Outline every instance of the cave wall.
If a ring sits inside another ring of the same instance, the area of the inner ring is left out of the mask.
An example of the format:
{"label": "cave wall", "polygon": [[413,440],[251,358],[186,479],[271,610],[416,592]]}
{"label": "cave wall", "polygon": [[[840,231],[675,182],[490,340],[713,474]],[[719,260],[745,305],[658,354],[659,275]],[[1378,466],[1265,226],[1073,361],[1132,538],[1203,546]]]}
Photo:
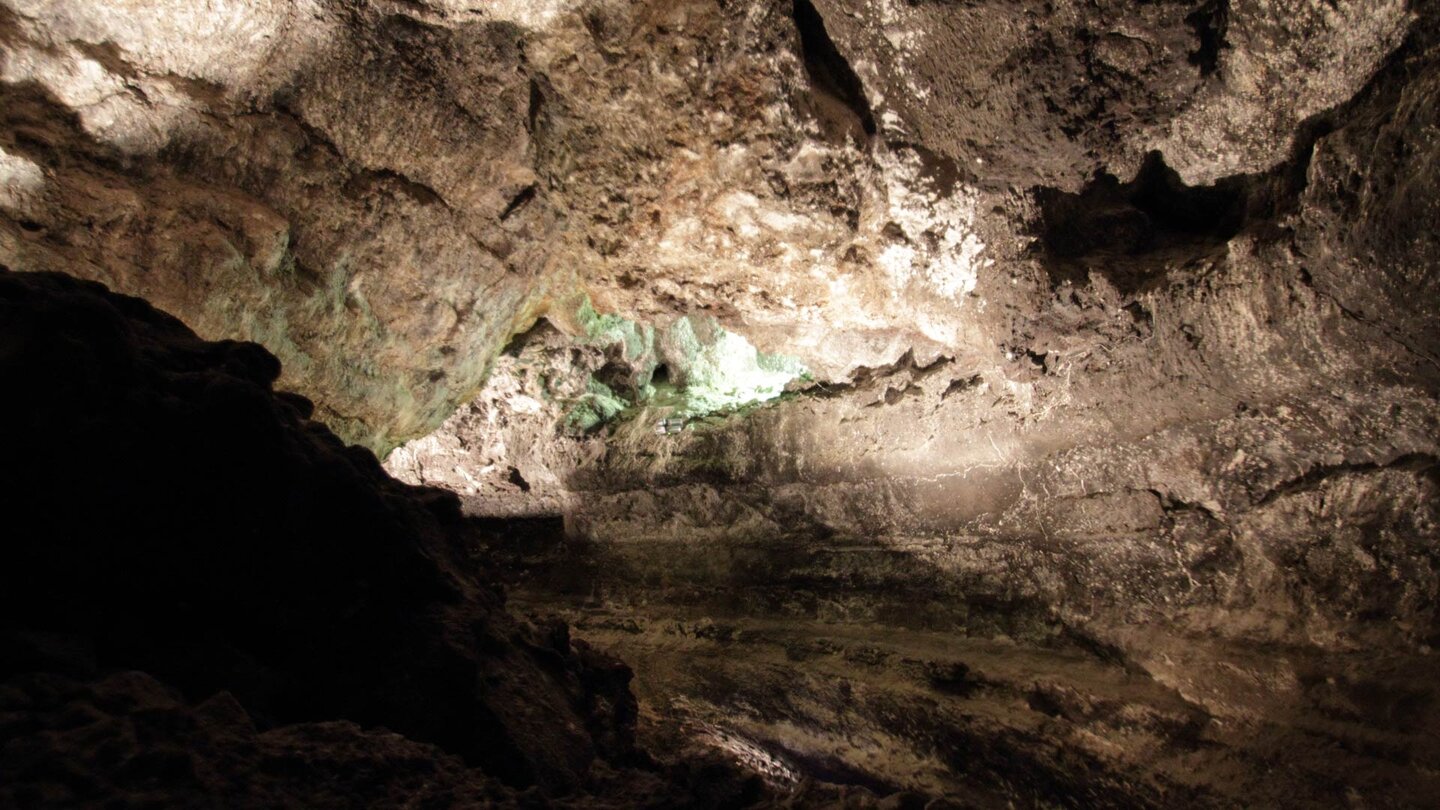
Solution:
{"label": "cave wall", "polygon": [[[495,541],[523,606],[565,614],[585,636],[635,663],[646,739],[681,748],[705,741],[771,773],[1004,804],[1420,803],[1435,790],[1436,494],[1436,92],[1437,6],[1426,0],[1206,0],[1202,2],[907,3],[879,0],[492,3],[478,9],[441,0],[218,5],[203,15],[181,0],[128,7],[6,0],[1,7],[0,261],[97,279],[166,307],[206,336],[261,341],[330,425],[390,456],[392,474],[458,491],[470,513],[541,519]],[[656,336],[697,316],[808,369],[778,400],[696,415],[674,436],[652,429],[677,407],[647,388],[663,358]]]}
{"label": "cave wall", "polygon": [[0,13],[5,118],[6,214],[0,251],[8,265],[27,270],[63,270],[148,298],[209,336],[258,340],[283,359],[287,385],[310,395],[336,429],[379,450],[431,429],[478,386],[494,354],[543,293],[542,262],[527,258],[552,225],[542,206],[510,210],[536,178],[527,156],[529,85],[521,70],[521,32],[507,22],[469,18],[439,27],[383,4],[238,2],[199,7],[185,2],[111,3],[7,3]]}
{"label": "cave wall", "polygon": [[[315,721],[340,721],[329,756],[436,757],[456,776],[464,761],[500,787],[574,788],[598,757],[623,765],[632,752],[628,671],[619,663],[571,646],[563,626],[536,627],[509,614],[452,494],[406,487],[385,475],[369,451],[344,445],[322,425],[309,421],[310,402],[270,388],[281,369],[276,359],[255,344],[201,341],[179,321],[147,304],[59,274],[0,272],[0,366],[13,388],[0,409],[5,443],[15,459],[0,474],[9,514],[0,554],[0,675],[3,699],[2,797],[14,806],[93,801],[118,784],[215,796],[221,785],[200,783],[198,759],[223,766],[217,746],[244,760],[258,732]],[[290,732],[323,750],[325,734],[294,728]],[[396,739],[388,746],[360,731],[385,726]],[[145,711],[179,718],[143,731]],[[133,721],[142,727],[138,739],[124,740],[124,727]],[[184,753],[187,731],[202,749]]]}
{"label": "cave wall", "polygon": [[1040,185],[1074,192],[1099,169],[1128,178],[1148,151],[1159,148],[1190,184],[1269,169],[1288,156],[1300,122],[1350,97],[1402,38],[1410,15],[1401,3],[1248,3],[1060,4],[1046,11],[1004,1],[968,5],[830,2],[461,4],[380,2],[230,3],[199,10],[182,0],[125,5],[13,2],[3,8],[6,177],[3,256],[12,266],[78,273],[161,303],[208,336],[256,339],[283,358],[288,384],[312,397],[331,425],[380,451],[428,432],[477,391],[500,348],[538,316],[588,291],[598,309],[660,326],[691,312],[706,312],[767,350],[795,355],[827,380],[893,361],[909,349],[928,357],[990,346],[988,320],[1005,295],[972,295],[1025,241],[1012,191]]}
{"label": "cave wall", "polygon": [[[654,436],[654,406],[594,436],[517,447],[505,460],[553,483],[543,497],[512,491],[502,500],[565,519],[545,540],[529,535],[508,545],[521,603],[560,610],[586,635],[634,662],[650,736],[678,745],[701,736],[783,772],[995,802],[1138,804],[1424,802],[1435,737],[1430,654],[1436,638],[1436,364],[1432,341],[1434,151],[1435,15],[1431,7],[1228,5],[1213,54],[1196,53],[1196,7],[1147,5],[1145,25],[1091,8],[1023,28],[1023,10],[995,5],[852,8],[816,4],[834,41],[847,46],[878,117],[906,104],[905,127],[935,132],[912,157],[950,155],[954,193],[971,197],[984,247],[973,287],[946,318],[963,338],[903,341],[906,353],[850,353],[844,338],[823,343],[853,365],[769,406],[693,420],[680,435]],[[941,100],[927,120],[925,92],[890,95],[907,55],[948,30],[966,31],[979,55],[998,48],[1029,84],[1015,88],[952,58],[915,80]],[[467,466],[463,408],[399,474],[440,482]],[[1005,92],[1047,111],[986,121],[974,111],[1006,108]],[[867,14],[930,15],[906,40]],[[995,38],[1023,31],[1053,47],[1003,50]],[[763,311],[734,293],[716,307],[758,321]],[[906,150],[882,124],[871,154]],[[1122,47],[1154,58],[1128,71],[1115,67]],[[915,324],[928,315],[918,295],[898,297]],[[1286,76],[1286,93],[1255,92],[1268,76]],[[1296,62],[1343,51],[1314,74]],[[555,413],[533,412],[525,430],[556,424]],[[485,402],[487,415],[514,410],[504,394]],[[711,253],[693,279],[703,289],[719,254]],[[781,344],[806,357],[803,338]],[[479,487],[469,507],[487,509]]]}

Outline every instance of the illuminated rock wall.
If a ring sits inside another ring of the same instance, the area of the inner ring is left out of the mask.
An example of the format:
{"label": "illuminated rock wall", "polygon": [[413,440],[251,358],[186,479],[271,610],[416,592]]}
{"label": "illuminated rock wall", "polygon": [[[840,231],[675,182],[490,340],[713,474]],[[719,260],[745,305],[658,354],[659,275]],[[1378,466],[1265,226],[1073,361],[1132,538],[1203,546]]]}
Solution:
{"label": "illuminated rock wall", "polygon": [[[644,418],[609,424],[561,459],[553,449],[579,443],[548,431],[563,526],[510,547],[520,603],[565,614],[583,633],[636,664],[648,738],[675,747],[715,745],[764,770],[992,802],[1118,805],[1416,803],[1434,787],[1419,762],[1436,762],[1437,719],[1431,706],[1428,672],[1437,630],[1437,347],[1432,329],[1436,254],[1418,219],[1379,211],[1432,211],[1434,114],[1418,102],[1436,88],[1434,9],[1413,18],[1392,7],[1208,4],[1209,17],[1151,5],[1144,23],[1101,15],[1079,56],[1056,38],[1079,18],[1006,16],[991,7],[817,4],[869,91],[881,135],[868,146],[879,175],[837,170],[823,128],[785,164],[797,178],[818,154],[834,200],[879,190],[885,204],[854,209],[884,225],[868,245],[862,296],[843,270],[825,266],[807,286],[814,302],[771,330],[771,306],[736,288],[702,299],[731,264],[765,267],[777,288],[788,283],[783,259],[737,261],[726,251],[778,223],[763,193],[716,192],[712,218],[667,231],[652,255],[689,242],[687,284],[668,287],[669,265],[645,258],[609,301],[640,300],[657,290],[701,304],[763,345],[793,353],[816,371],[816,384],[764,406],[694,421],[680,434],[656,436]],[[976,64],[1018,71],[1012,86],[961,60],[919,56],[936,33],[970,37]],[[1307,74],[1293,55],[1345,50],[1336,72]],[[1036,81],[1060,64],[1078,64],[1074,97]],[[894,144],[899,120],[909,127],[952,163]],[[892,184],[909,158],[927,190],[918,199]],[[781,241],[841,252],[794,221]],[[1245,91],[1268,75],[1289,76],[1290,95]],[[617,241],[617,257],[652,249],[637,236]],[[859,324],[869,318],[891,339],[870,342]],[[951,295],[936,321],[926,295]],[[746,154],[700,174],[720,178]],[[812,343],[810,322],[836,330]]]}
{"label": "illuminated rock wall", "polygon": [[[329,424],[383,452],[397,477],[456,490],[474,515],[534,518],[497,546],[522,605],[571,617],[584,635],[635,662],[645,738],[661,750],[718,747],[782,780],[796,775],[995,805],[1420,804],[1437,790],[1436,576],[1437,343],[1437,5],[1430,0],[1262,0],[912,3],[887,0],[352,2],[110,5],[5,1],[1,6],[0,259],[21,269],[60,269],[151,298],[210,336],[249,337],[268,345]],[[684,430],[656,434],[663,417],[685,418]]]}

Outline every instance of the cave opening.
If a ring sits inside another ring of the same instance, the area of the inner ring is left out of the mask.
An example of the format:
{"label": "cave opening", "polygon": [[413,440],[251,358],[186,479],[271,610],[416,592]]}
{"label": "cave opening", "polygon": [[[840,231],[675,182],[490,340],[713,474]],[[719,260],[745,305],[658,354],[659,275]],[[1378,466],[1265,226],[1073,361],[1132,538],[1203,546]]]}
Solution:
{"label": "cave opening", "polygon": [[877,123],[860,79],[829,35],[824,19],[810,0],[793,0],[793,20],[800,39],[803,63],[813,88],[813,111],[830,137],[843,140],[847,135],[858,135],[857,141],[872,137],[878,133]]}
{"label": "cave opening", "polygon": [[1036,195],[1041,207],[1038,241],[1047,259],[1047,269],[1054,281],[1081,280],[1091,271],[1107,277],[1123,294],[1132,294],[1163,277],[1163,269],[1178,254],[1195,254],[1227,244],[1244,226],[1255,180],[1244,177],[1227,177],[1210,186],[1188,186],[1157,151],[1147,155],[1132,180],[1122,183],[1116,176],[1103,172],[1078,192],[1069,193],[1053,189],[1040,189]]}

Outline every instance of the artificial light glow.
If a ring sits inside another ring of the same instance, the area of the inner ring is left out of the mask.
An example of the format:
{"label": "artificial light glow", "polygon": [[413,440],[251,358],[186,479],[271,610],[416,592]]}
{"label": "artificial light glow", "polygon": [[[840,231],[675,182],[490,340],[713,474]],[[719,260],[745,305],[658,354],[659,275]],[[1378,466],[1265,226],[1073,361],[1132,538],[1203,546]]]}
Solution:
{"label": "artificial light glow", "polygon": [[679,400],[676,411],[693,417],[770,400],[779,396],[791,381],[809,376],[806,367],[793,357],[761,352],[742,336],[724,329],[712,317],[690,315],[679,319],[662,334],[659,341],[661,355],[674,374]]}

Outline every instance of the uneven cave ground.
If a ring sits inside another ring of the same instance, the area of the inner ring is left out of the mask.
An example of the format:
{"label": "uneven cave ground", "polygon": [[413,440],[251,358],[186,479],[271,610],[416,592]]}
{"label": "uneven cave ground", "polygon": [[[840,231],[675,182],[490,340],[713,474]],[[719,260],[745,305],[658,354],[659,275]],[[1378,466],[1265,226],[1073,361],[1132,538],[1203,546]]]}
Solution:
{"label": "uneven cave ground", "polygon": [[1100,0],[925,2],[894,0],[0,0],[0,505],[0,807],[1076,807],[1432,807],[1440,788],[1440,112],[1440,4],[1432,0]]}

